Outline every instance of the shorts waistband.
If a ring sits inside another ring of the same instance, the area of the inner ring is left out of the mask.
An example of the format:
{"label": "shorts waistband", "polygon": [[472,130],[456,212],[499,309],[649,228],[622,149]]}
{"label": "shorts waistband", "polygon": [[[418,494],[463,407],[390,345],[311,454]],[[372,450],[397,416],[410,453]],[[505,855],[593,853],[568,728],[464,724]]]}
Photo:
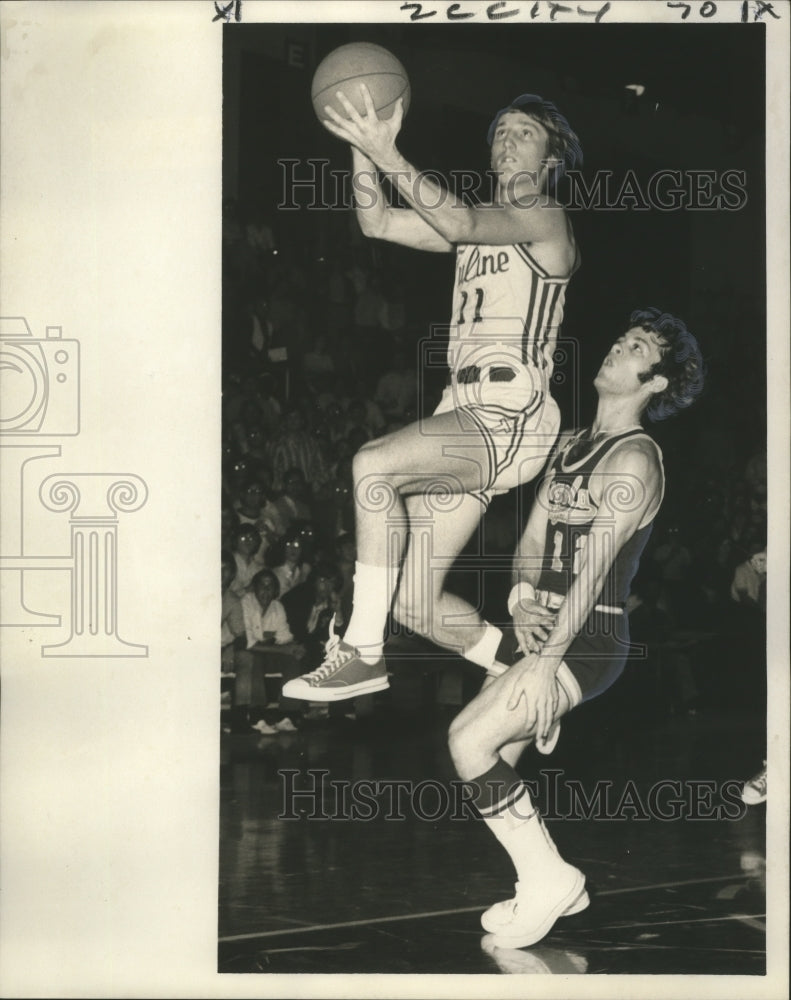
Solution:
{"label": "shorts waistband", "polygon": [[[565,599],[563,595],[547,590],[536,590],[536,600],[550,610],[555,610],[560,607]],[[596,604],[593,609],[596,612],[617,615],[624,615],[624,606],[620,605],[610,605]]]}

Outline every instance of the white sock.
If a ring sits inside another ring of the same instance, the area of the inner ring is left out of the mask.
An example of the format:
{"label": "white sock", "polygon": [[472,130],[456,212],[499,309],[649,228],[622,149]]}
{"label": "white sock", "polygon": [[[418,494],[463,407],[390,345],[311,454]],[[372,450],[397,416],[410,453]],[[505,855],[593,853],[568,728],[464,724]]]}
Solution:
{"label": "white sock", "polygon": [[537,868],[544,869],[548,863],[558,860],[558,854],[554,845],[543,828],[540,816],[530,798],[529,793],[526,788],[524,793],[518,800],[498,814],[482,817],[487,826],[507,852],[514,866],[518,882],[525,884]]}
{"label": "white sock", "polygon": [[[501,630],[488,623],[484,623],[485,629],[480,639],[471,647],[462,653],[463,658],[488,670],[496,664],[496,654],[503,636]],[[502,665],[502,671],[508,668]]]}
{"label": "white sock", "polygon": [[353,612],[343,640],[346,644],[356,647],[364,661],[372,663],[382,657],[384,630],[395,590],[397,578],[397,570],[389,566],[373,566],[355,562]]}

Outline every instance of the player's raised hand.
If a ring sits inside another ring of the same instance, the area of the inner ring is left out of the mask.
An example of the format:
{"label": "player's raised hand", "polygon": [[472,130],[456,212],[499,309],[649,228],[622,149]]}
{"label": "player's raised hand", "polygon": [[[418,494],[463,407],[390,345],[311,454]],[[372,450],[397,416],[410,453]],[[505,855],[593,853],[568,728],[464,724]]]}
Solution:
{"label": "player's raised hand", "polygon": [[400,129],[403,118],[403,100],[399,97],[392,115],[389,119],[380,119],[376,112],[370,92],[365,84],[360,84],[360,90],[365,110],[361,115],[340,90],[336,94],[336,98],[346,112],[345,118],[328,105],[324,108],[327,117],[323,122],[326,128],[336,136],[358,148],[379,167],[384,167],[395,150],[395,140]]}

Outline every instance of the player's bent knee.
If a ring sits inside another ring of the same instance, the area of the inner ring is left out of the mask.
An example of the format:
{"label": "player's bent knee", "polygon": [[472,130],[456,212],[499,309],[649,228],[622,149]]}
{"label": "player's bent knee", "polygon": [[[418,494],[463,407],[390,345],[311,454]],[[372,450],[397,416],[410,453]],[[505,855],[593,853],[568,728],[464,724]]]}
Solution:
{"label": "player's bent knee", "polygon": [[487,749],[476,726],[467,720],[457,716],[450,725],[448,733],[448,747],[455,768],[459,776],[464,780],[469,780],[482,772],[481,758],[486,756]]}
{"label": "player's bent knee", "polygon": [[373,441],[362,446],[352,458],[352,473],[356,491],[357,501],[369,502],[377,509],[387,502],[387,498],[400,490],[403,484],[403,471],[400,466],[400,456],[386,444],[380,441]]}

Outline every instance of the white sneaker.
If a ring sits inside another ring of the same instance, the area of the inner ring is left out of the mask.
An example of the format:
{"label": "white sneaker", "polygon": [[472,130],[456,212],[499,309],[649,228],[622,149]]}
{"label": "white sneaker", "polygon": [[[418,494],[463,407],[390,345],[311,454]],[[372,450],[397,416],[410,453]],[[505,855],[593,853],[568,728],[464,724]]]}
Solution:
{"label": "white sneaker", "polygon": [[[584,875],[579,870],[563,862],[544,871],[531,885],[529,892],[520,885],[517,895],[500,906],[497,912],[499,926],[492,933],[492,943],[497,947],[517,949],[531,946],[544,938],[560,917],[585,909],[589,904]],[[496,926],[493,918],[486,921],[491,926]]]}
{"label": "white sneaker", "polygon": [[250,727],[262,735],[273,735],[277,733],[276,729],[268,725],[264,719],[262,719]]}
{"label": "white sneaker", "polygon": [[291,720],[287,717],[275,723],[274,728],[280,732],[298,732],[297,728]]}
{"label": "white sneaker", "polygon": [[[521,891],[522,895],[526,896],[527,890],[522,888],[518,881],[514,886],[515,894],[511,899],[501,901],[490,906],[481,916],[481,924],[484,929],[492,934],[496,934],[500,930],[509,926],[513,918],[513,910]],[[569,916],[581,912],[589,906],[590,901],[587,891],[583,891],[578,898],[571,903],[566,909],[559,913],[559,917]]]}

